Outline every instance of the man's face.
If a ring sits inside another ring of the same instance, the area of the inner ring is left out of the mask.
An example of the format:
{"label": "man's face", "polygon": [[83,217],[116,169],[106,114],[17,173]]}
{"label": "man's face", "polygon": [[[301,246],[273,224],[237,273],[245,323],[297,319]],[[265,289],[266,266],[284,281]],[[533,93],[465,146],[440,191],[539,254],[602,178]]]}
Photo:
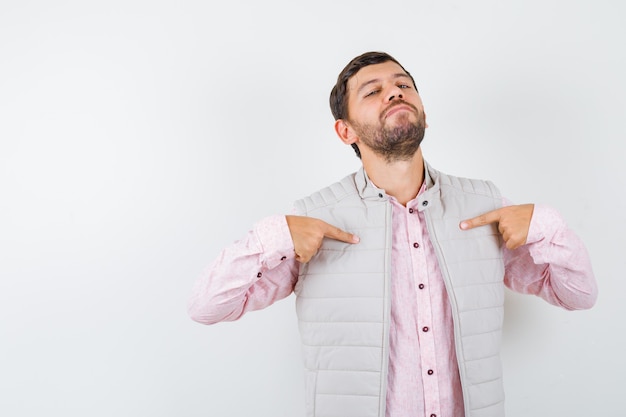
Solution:
{"label": "man's face", "polygon": [[389,161],[410,159],[418,148],[424,135],[425,123],[425,116],[422,102],[410,78],[399,65],[392,61],[368,66],[358,71],[348,82],[348,123],[358,138],[359,147],[364,145]]}

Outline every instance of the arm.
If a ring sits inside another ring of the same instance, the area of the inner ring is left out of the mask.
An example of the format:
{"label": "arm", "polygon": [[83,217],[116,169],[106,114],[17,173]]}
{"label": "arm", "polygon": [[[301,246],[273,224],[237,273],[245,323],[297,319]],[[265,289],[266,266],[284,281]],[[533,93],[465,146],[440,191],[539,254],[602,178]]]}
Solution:
{"label": "arm", "polygon": [[340,240],[350,243],[357,243],[359,238],[321,220],[309,217],[289,215],[268,217],[258,222],[245,238],[224,249],[198,280],[188,305],[188,313],[192,319],[204,324],[212,324],[222,321],[231,321],[236,320],[249,311],[262,309],[291,294],[298,277],[299,263],[306,263],[316,254],[324,238]]}
{"label": "arm", "polygon": [[521,293],[537,295],[552,304],[571,310],[592,308],[597,298],[597,288],[589,257],[585,247],[580,238],[567,228],[564,220],[557,211],[548,207],[530,204],[520,205],[509,205],[505,200],[505,207],[489,212],[477,217],[461,222],[460,227],[464,230],[496,222],[505,243],[504,253],[505,271],[504,283],[511,289]]}
{"label": "arm", "polygon": [[286,221],[285,216],[271,216],[258,222],[246,236],[223,250],[197,281],[188,305],[188,313],[193,320],[205,324],[212,324],[222,321],[233,321],[239,319],[244,313],[264,308],[290,295],[297,279],[299,265],[295,259],[294,247]]}
{"label": "arm", "polygon": [[526,244],[515,249],[504,249],[505,273],[505,284],[513,290],[520,293],[537,295],[551,304],[570,310],[585,309],[591,308],[595,304],[597,297],[597,287],[590,260],[586,249],[580,238],[568,228],[562,216],[554,209],[544,206],[536,206],[530,224]]}

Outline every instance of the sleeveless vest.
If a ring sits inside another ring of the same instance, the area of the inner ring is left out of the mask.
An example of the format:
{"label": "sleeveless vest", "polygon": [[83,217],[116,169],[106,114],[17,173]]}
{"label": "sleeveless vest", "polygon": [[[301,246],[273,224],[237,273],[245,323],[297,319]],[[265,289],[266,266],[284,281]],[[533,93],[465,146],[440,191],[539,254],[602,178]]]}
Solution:
{"label": "sleeveless vest", "polygon": [[[302,344],[305,373],[305,404],[307,417],[385,417],[389,348],[390,311],[391,307],[390,281],[405,277],[391,277],[391,254],[392,208],[385,191],[374,187],[362,168],[342,180],[294,203],[299,214],[318,218],[359,236],[360,242],[354,245],[325,238],[319,251],[308,263],[301,265],[295,290],[298,321]],[[504,296],[502,250],[502,242],[495,224],[464,231],[459,228],[460,221],[500,207],[502,198],[492,182],[455,177],[438,172],[426,164],[425,177],[427,190],[419,196],[419,209],[424,213],[430,238],[435,249],[453,313],[454,335],[466,417],[504,417],[504,395],[500,354]]]}

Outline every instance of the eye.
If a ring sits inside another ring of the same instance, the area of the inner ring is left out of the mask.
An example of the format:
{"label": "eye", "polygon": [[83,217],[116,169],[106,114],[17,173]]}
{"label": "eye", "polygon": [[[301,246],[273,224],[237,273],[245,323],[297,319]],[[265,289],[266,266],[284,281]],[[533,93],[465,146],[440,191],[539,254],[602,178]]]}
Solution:
{"label": "eye", "polygon": [[371,91],[364,95],[366,96],[363,97],[367,97],[366,98],[374,95],[378,93],[380,91],[376,89]]}
{"label": "eye", "polygon": [[402,84],[398,85],[399,88],[404,89],[408,89],[412,88],[408,85],[404,84]]}

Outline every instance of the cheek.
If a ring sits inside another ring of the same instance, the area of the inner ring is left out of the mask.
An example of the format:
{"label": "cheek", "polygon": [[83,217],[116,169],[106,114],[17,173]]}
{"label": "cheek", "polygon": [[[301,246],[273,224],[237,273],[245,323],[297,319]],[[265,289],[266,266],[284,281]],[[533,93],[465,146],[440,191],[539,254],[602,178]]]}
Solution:
{"label": "cheek", "polygon": [[383,111],[383,107],[378,104],[373,102],[367,103],[363,102],[353,106],[349,107],[349,112],[350,120],[357,123],[371,125],[380,123],[380,116]]}
{"label": "cheek", "polygon": [[381,107],[375,106],[371,106],[366,108],[362,109],[360,116],[363,122],[370,124],[379,122],[382,111]]}

